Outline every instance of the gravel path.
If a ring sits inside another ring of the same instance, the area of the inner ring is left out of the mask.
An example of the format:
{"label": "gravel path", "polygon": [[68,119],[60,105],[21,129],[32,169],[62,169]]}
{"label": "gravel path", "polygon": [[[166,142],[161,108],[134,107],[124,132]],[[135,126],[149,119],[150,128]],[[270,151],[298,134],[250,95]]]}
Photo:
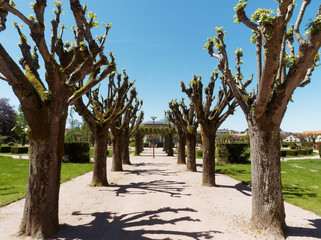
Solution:
{"label": "gravel path", "polygon": [[[166,157],[160,149],[156,149],[156,158],[152,159],[152,149],[146,149],[141,157],[131,156],[132,166],[124,166],[124,172],[108,172],[108,179],[111,186],[93,188],[88,186],[92,176],[91,172],[70,181],[61,185],[60,198],[60,216],[61,230],[50,239],[98,239],[119,240],[140,239],[144,240],[153,239],[227,239],[271,239],[268,235],[251,230],[250,226],[251,208],[251,193],[250,188],[224,175],[216,174],[217,187],[201,187],[201,162],[198,162],[198,173],[185,172],[185,166],[176,164],[176,157]],[[321,218],[315,214],[285,203],[288,229],[287,234],[289,240],[300,239],[321,239]],[[0,208],[0,239],[22,239],[14,236],[19,227],[24,202],[22,200]],[[109,170],[112,159],[108,159]]]}

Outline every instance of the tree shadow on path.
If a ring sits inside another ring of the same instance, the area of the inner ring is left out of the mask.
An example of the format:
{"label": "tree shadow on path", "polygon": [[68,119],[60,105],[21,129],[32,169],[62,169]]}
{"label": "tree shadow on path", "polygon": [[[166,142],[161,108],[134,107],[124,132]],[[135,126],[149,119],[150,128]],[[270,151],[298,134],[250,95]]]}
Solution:
{"label": "tree shadow on path", "polygon": [[64,239],[68,240],[75,239],[85,240],[89,239],[94,240],[106,239],[111,240],[118,240],[122,239],[131,240],[146,240],[155,239],[154,235],[159,239],[167,240],[172,239],[193,239],[197,240],[204,239],[213,239],[215,234],[223,234],[223,232],[217,231],[190,232],[175,230],[166,230],[164,225],[174,225],[181,222],[200,222],[200,219],[194,219],[188,216],[173,218],[165,221],[163,214],[185,214],[197,212],[196,210],[189,208],[179,208],[175,209],[167,207],[156,210],[140,212],[118,215],[115,213],[101,212],[89,213],[73,212],[72,215],[82,217],[90,216],[95,218],[92,221],[85,224],[76,226],[64,225],[62,229],[49,239]]}
{"label": "tree shadow on path", "polygon": [[251,188],[245,184],[243,183],[237,183],[237,184],[233,186],[231,185],[216,185],[216,187],[228,188],[232,188],[237,190],[243,194],[247,196],[251,196]]}
{"label": "tree shadow on path", "polygon": [[288,226],[285,233],[287,238],[288,237],[292,236],[295,237],[313,237],[319,239],[321,239],[321,218],[317,218],[319,219],[307,219],[314,228],[296,227],[294,227]]}
{"label": "tree shadow on path", "polygon": [[[138,194],[142,195],[152,193],[161,193],[168,194],[172,197],[190,196],[190,194],[186,194],[182,193],[187,186],[184,182],[171,181],[161,180],[153,180],[155,181],[147,182],[134,182],[130,183],[127,185],[111,185],[105,190],[99,190],[102,191],[114,191],[117,197],[118,196],[124,196],[128,194]],[[116,187],[118,189],[113,190],[112,187]]]}

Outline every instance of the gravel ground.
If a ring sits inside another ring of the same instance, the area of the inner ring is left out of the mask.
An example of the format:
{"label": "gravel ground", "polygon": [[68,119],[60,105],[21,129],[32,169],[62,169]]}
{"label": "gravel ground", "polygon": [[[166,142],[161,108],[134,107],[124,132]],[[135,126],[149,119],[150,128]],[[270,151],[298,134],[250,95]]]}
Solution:
{"label": "gravel ground", "polygon": [[[152,159],[152,150],[147,148],[141,156],[131,156],[132,165],[124,167],[124,172],[108,172],[108,179],[111,186],[93,188],[89,186],[91,180],[92,172],[88,173],[61,185],[60,198],[60,210],[59,215],[61,230],[49,239],[98,239],[119,240],[140,239],[144,240],[153,239],[229,239],[274,239],[266,234],[254,230],[250,228],[251,206],[251,189],[237,181],[224,175],[216,174],[217,187],[201,187],[201,163],[198,159],[198,173],[185,172],[185,165],[176,165],[176,157],[167,157],[160,149],[156,149],[156,158]],[[313,213],[286,203],[287,240],[303,239],[321,239],[321,218]],[[14,235],[18,230],[22,214],[24,201],[22,200],[0,208],[0,239],[25,239]],[[110,170],[111,159],[108,159],[108,166]]]}

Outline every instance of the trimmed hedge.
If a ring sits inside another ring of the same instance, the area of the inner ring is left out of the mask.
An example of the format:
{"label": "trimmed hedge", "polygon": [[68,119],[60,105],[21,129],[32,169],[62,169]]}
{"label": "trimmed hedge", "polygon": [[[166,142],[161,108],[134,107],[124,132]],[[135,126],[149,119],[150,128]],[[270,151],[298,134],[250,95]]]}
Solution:
{"label": "trimmed hedge", "polygon": [[0,148],[0,152],[3,153],[11,153],[11,146],[1,146]]}
{"label": "trimmed hedge", "polygon": [[203,155],[203,154],[202,150],[196,150],[196,156],[198,157],[202,157]]}
{"label": "trimmed hedge", "polygon": [[28,147],[11,147],[11,153],[16,154],[21,154],[28,153],[28,149],[29,151]]}
{"label": "trimmed hedge", "polygon": [[64,162],[81,163],[86,163],[90,162],[90,157],[89,153],[90,149],[90,143],[88,142],[65,142],[64,145]]}
{"label": "trimmed hedge", "polygon": [[249,143],[217,143],[216,146],[217,154],[218,158],[217,158],[219,162],[226,163],[248,163],[250,155],[249,150],[248,152],[249,147]]}
{"label": "trimmed hedge", "polygon": [[292,149],[290,150],[286,149],[282,149],[281,152],[281,157],[291,156],[306,155],[311,155],[313,153],[313,149],[311,148],[302,148],[300,149]]}
{"label": "trimmed hedge", "polygon": [[309,148],[313,148],[314,145],[313,142],[303,142],[302,145],[302,147]]}
{"label": "trimmed hedge", "polygon": [[150,143],[148,142],[144,142],[143,145],[143,147],[149,147],[150,145]]}

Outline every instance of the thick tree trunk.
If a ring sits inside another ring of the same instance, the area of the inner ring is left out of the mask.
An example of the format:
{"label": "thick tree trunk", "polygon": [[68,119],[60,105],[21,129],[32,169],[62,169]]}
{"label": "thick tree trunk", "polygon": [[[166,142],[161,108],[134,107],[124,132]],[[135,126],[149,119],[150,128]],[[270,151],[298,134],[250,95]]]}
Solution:
{"label": "thick tree trunk", "polygon": [[201,126],[202,142],[203,162],[202,183],[203,186],[215,186],[215,134],[216,130],[211,129],[210,131],[205,131]]}
{"label": "thick tree trunk", "polygon": [[285,217],[284,205],[282,192],[281,177],[280,154],[280,139],[279,130],[280,124],[273,124],[273,121],[267,120],[259,122],[252,119],[248,123],[250,131],[251,159],[252,173],[252,225],[256,228],[268,231],[272,235],[277,238],[283,238],[283,231],[286,226]]}
{"label": "thick tree trunk", "polygon": [[177,155],[177,164],[186,164],[185,149],[186,143],[186,139],[185,134],[178,134],[178,138],[177,153],[178,157]]}
{"label": "thick tree trunk", "polygon": [[142,142],[142,135],[140,133],[136,133],[135,136],[135,155],[138,155],[136,156],[141,155],[139,154],[143,151]]}
{"label": "thick tree trunk", "polygon": [[129,153],[129,135],[128,130],[124,130],[126,131],[123,131],[122,136],[122,163],[124,164],[131,165]]}
{"label": "thick tree trunk", "polygon": [[186,170],[189,171],[195,172],[197,171],[196,166],[195,147],[196,149],[196,134],[191,134],[187,133],[186,135],[187,153],[187,159]]}
{"label": "thick tree trunk", "polygon": [[122,136],[121,132],[112,130],[112,144],[113,150],[112,163],[112,167],[111,171],[123,171],[122,164]]}
{"label": "thick tree trunk", "polygon": [[172,156],[174,155],[173,148],[173,136],[171,133],[169,136],[168,134],[167,141],[167,145],[166,143],[167,147],[167,156]]}
{"label": "thick tree trunk", "polygon": [[108,185],[107,174],[107,170],[106,163],[107,155],[108,133],[108,129],[99,125],[95,125],[94,128],[93,133],[95,141],[94,150],[94,161],[93,172],[92,181],[90,185],[94,187],[97,186],[106,186]]}
{"label": "thick tree trunk", "polygon": [[41,118],[38,115],[38,129],[33,129],[29,132],[30,150],[30,163],[28,184],[22,221],[20,226],[19,235],[25,235],[40,238],[45,238],[55,233],[59,229],[58,210],[58,206],[60,183],[60,175],[63,152],[65,128],[65,124],[68,110],[66,109],[65,114],[52,114],[48,116],[45,112]]}

